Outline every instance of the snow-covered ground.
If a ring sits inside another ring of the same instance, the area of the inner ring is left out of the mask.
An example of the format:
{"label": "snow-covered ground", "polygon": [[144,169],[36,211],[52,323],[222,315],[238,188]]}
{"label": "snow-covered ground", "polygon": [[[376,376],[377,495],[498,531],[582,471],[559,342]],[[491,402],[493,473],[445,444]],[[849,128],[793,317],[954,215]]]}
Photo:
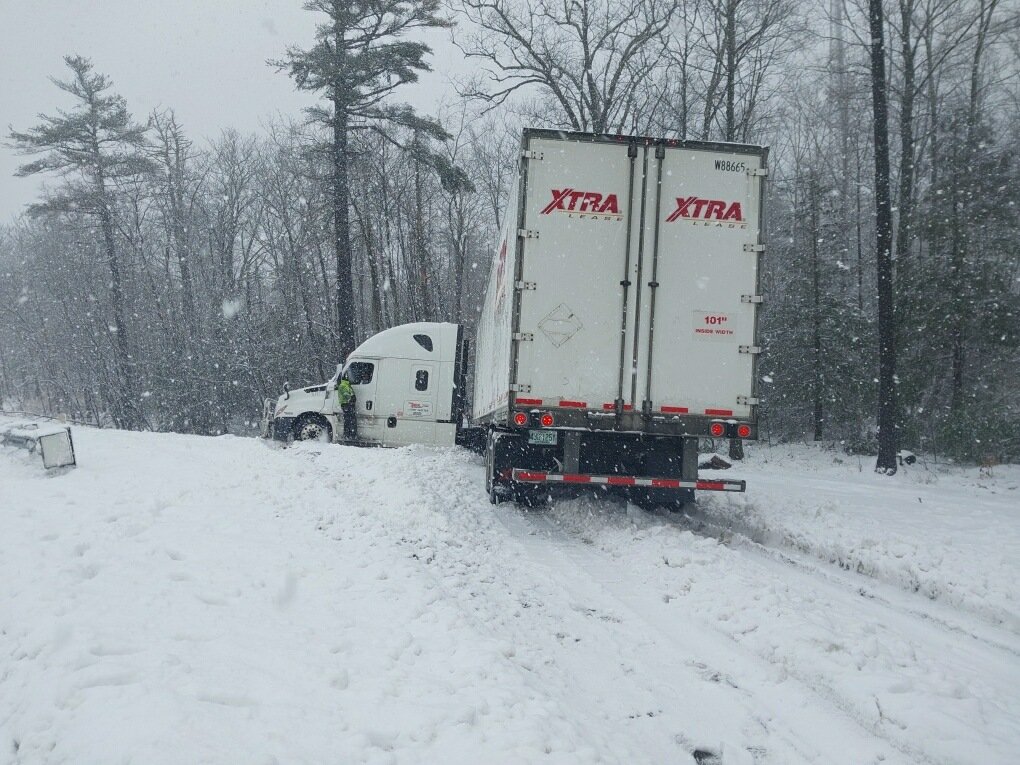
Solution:
{"label": "snow-covered ground", "polygon": [[78,469],[46,475],[37,457],[0,447],[0,763],[601,762],[656,763],[1013,763],[1020,748],[1020,470],[912,469],[884,479],[852,459],[801,448],[753,448],[739,474],[749,480],[746,496],[703,495],[694,518],[642,512],[617,501],[578,497],[537,512],[487,504],[480,460],[462,451],[415,448],[387,451],[311,444],[284,449],[261,441],[75,429]]}

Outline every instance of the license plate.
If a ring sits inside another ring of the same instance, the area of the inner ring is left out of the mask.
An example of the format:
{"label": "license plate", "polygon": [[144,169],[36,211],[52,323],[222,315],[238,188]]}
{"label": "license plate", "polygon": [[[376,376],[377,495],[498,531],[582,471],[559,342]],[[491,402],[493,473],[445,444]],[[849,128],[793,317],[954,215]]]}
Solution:
{"label": "license plate", "polygon": [[557,432],[548,430],[529,430],[529,444],[536,445],[557,445]]}

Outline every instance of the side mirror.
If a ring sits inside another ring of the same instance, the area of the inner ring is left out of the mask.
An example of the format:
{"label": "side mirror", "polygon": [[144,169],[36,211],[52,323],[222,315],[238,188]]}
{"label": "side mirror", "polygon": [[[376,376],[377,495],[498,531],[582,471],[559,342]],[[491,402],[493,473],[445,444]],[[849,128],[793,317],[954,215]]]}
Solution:
{"label": "side mirror", "polygon": [[283,386],[285,394],[285,399],[289,399],[290,388],[289,383],[290,382],[284,382]]}

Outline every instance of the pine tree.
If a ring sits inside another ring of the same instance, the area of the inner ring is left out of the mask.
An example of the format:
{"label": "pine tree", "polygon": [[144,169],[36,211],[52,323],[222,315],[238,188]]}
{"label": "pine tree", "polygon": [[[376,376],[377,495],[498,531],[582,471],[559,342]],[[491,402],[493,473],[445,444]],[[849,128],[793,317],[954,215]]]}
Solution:
{"label": "pine tree", "polygon": [[[348,0],[308,0],[303,8],[326,15],[328,20],[317,27],[315,44],[309,49],[289,48],[284,59],[269,63],[290,74],[299,89],[321,93],[328,104],[307,110],[311,120],[327,128],[330,137],[328,151],[330,157],[336,270],[336,329],[339,358],[343,360],[355,346],[354,283],[350,217],[351,190],[350,185],[351,131],[374,129],[396,142],[389,130],[395,126],[410,129],[415,135],[443,139],[448,136],[436,122],[418,116],[409,105],[387,103],[387,99],[399,86],[417,81],[419,72],[431,70],[426,60],[432,49],[422,42],[400,39],[414,29],[448,27],[450,22],[438,15],[439,0],[374,0],[365,3]],[[439,170],[452,172],[451,168],[439,164]]]}
{"label": "pine tree", "polygon": [[68,56],[63,59],[73,74],[69,81],[51,79],[57,87],[74,96],[78,103],[72,111],[58,110],[57,116],[41,115],[42,123],[23,132],[12,131],[9,136],[15,149],[23,155],[41,155],[38,159],[21,166],[15,174],[20,177],[51,171],[66,178],[66,183],[42,202],[30,206],[29,213],[35,215],[69,213],[90,216],[98,220],[110,277],[113,341],[120,380],[117,419],[120,425],[131,428],[140,426],[142,419],[128,328],[125,318],[125,298],[122,280],[122,267],[115,235],[115,184],[151,170],[152,165],[140,152],[146,141],[146,127],[133,122],[123,97],[109,92],[112,82],[104,75],[94,72],[92,61],[80,56]]}

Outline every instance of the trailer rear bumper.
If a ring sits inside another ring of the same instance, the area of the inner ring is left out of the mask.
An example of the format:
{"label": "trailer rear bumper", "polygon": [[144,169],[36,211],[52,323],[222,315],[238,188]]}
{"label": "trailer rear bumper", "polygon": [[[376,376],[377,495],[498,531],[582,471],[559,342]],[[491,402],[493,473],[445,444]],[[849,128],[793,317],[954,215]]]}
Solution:
{"label": "trailer rear bumper", "polygon": [[613,487],[636,487],[662,489],[690,489],[702,491],[728,491],[743,492],[747,489],[745,480],[723,479],[690,481],[673,478],[646,477],[615,475],[600,475],[573,473],[554,473],[522,469],[513,469],[512,480],[519,483],[560,483],[576,485],[603,485]]}

